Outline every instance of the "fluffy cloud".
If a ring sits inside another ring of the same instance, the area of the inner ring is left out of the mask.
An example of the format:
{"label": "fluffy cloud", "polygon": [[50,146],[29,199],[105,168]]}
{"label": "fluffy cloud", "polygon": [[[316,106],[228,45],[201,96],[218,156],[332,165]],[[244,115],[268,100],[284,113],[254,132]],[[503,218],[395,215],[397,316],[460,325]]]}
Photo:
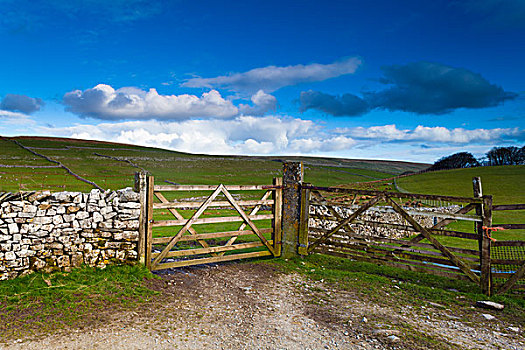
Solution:
{"label": "fluffy cloud", "polygon": [[62,128],[40,128],[41,133],[78,138],[104,140],[158,147],[193,153],[220,154],[282,154],[287,153],[301,154],[338,151],[351,148],[355,142],[349,137],[342,135],[335,135],[325,132],[312,121],[274,116],[260,117],[240,116],[234,119],[222,120],[195,120],[173,121],[168,122],[152,120],[148,121],[130,121],[114,123],[103,123],[96,125],[80,125]]}
{"label": "fluffy cloud", "polygon": [[277,107],[277,99],[273,95],[267,94],[262,90],[260,90],[250,98],[254,106],[244,104],[240,104],[239,107],[240,112],[245,115],[254,115],[259,116],[264,114],[270,111],[275,111]]}
{"label": "fluffy cloud", "polygon": [[322,64],[296,65],[283,67],[271,66],[253,69],[243,73],[236,73],[225,76],[220,76],[212,78],[191,78],[181,85],[188,87],[226,88],[235,91],[253,93],[261,89],[267,92],[272,92],[283,87],[303,83],[321,81],[347,74],[353,74],[361,63],[360,59],[354,57],[328,64]]}
{"label": "fluffy cloud", "polygon": [[192,118],[230,118],[238,114],[238,109],[229,101],[223,98],[218,91],[214,90],[199,96],[185,94],[181,95],[160,95],[154,88],[147,91],[131,87],[121,88],[117,90],[108,85],[100,84],[93,88],[82,91],[78,90],[66,93],[63,98],[63,103],[67,106],[67,110],[82,116],[111,120],[134,119],[181,120]]}
{"label": "fluffy cloud", "polygon": [[316,109],[337,116],[345,115],[352,116],[366,113],[369,109],[384,109],[392,111],[402,111],[420,114],[445,114],[459,108],[481,108],[497,106],[506,100],[515,99],[518,95],[514,93],[505,91],[499,86],[492,84],[480,75],[464,69],[426,62],[419,62],[402,66],[396,65],[382,68],[384,75],[380,81],[388,87],[384,90],[364,93],[362,98],[351,94],[346,94],[341,97],[329,95],[314,91],[302,92],[301,97],[301,110]]}
{"label": "fluffy cloud", "polygon": [[341,128],[333,130],[342,135],[346,135],[355,139],[366,140],[372,140],[375,142],[415,142],[461,144],[468,144],[472,143],[483,144],[490,144],[507,140],[525,140],[525,132],[517,128],[474,129],[471,130],[460,128],[449,129],[444,127],[430,127],[419,125],[414,130],[406,129],[398,129],[393,123],[392,125],[376,126],[365,128],[361,127],[351,128]]}
{"label": "fluffy cloud", "polygon": [[39,98],[33,98],[25,95],[11,94],[7,94],[0,103],[0,110],[14,112],[18,112],[26,114],[31,114],[40,110],[40,109],[44,104],[43,100]]}

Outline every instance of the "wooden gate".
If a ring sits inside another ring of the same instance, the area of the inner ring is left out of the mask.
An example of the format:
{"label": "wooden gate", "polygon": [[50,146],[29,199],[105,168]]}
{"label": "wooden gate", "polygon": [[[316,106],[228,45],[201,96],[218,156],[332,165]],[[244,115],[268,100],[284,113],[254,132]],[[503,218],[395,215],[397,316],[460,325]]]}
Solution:
{"label": "wooden gate", "polygon": [[[144,262],[151,271],[155,270],[257,257],[272,256],[276,257],[280,255],[282,194],[282,178],[276,178],[273,185],[155,185],[153,176],[147,176],[144,195],[146,205],[142,214],[143,244],[139,249],[139,255],[144,255]],[[190,198],[183,193],[193,193]]]}
{"label": "wooden gate", "polygon": [[[457,220],[474,222],[478,226],[487,225],[481,205],[491,197],[474,198],[424,195],[318,187],[303,184],[302,203],[302,214],[307,217],[302,219],[299,240],[300,244],[306,252],[317,252],[387,265],[415,271],[425,272],[460,279],[468,279],[489,289],[490,279],[483,277],[482,271],[490,267],[490,256],[484,258],[479,248],[486,239],[482,233],[463,232],[446,226]],[[421,200],[453,203],[448,212],[441,212],[422,206]],[[467,248],[442,243],[443,239],[438,236],[457,239],[470,240]],[[404,234],[393,237],[390,232],[397,230]],[[473,210],[477,210],[475,214],[467,214]],[[398,219],[392,220],[393,215]]]}

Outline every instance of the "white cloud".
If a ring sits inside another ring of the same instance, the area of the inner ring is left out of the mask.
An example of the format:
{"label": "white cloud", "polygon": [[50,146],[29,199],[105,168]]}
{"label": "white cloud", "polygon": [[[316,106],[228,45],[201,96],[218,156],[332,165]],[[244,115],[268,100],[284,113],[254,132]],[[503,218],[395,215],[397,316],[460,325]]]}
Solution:
{"label": "white cloud", "polygon": [[334,129],[335,132],[343,135],[347,135],[353,138],[381,142],[395,141],[400,142],[416,142],[463,144],[474,143],[489,143],[509,139],[523,139],[525,135],[524,131],[517,128],[474,129],[467,129],[459,128],[449,129],[445,127],[429,127],[420,125],[413,129],[398,129],[394,123],[393,125],[375,126],[366,128],[360,127]]}
{"label": "white cloud", "polygon": [[147,91],[132,87],[125,87],[116,90],[109,85],[99,84],[93,88],[82,91],[76,90],[65,94],[63,100],[69,111],[82,116],[111,120],[145,120],[149,119],[166,120],[183,120],[191,118],[230,118],[238,115],[238,108],[233,105],[231,101],[224,99],[218,91],[214,90],[199,96],[185,94],[181,95],[160,95],[154,88]]}
{"label": "white cloud", "polygon": [[267,92],[272,92],[283,87],[303,83],[321,81],[343,75],[354,73],[361,64],[361,59],[354,57],[328,64],[321,64],[315,63],[307,65],[302,64],[282,67],[272,66],[257,68],[241,73],[235,73],[225,76],[220,76],[212,78],[193,78],[186,81],[182,86],[189,87],[225,88],[235,91],[253,93],[261,89]]}
{"label": "white cloud", "polygon": [[4,110],[0,110],[0,126],[9,125],[34,125],[35,123],[33,119],[29,116],[25,114],[17,112],[13,112]]}
{"label": "white cloud", "polygon": [[262,90],[259,90],[256,94],[252,95],[251,100],[253,102],[253,106],[248,105],[244,104],[240,104],[239,107],[241,114],[248,115],[255,115],[259,116],[264,114],[270,111],[275,111],[277,107],[277,99],[273,95],[267,94]]}
{"label": "white cloud", "polygon": [[276,116],[257,117],[249,116],[240,116],[234,119],[218,120],[151,121],[131,121],[112,123],[103,123],[96,125],[79,125],[61,128],[41,127],[40,133],[77,138],[102,140],[158,147],[193,153],[222,154],[297,154],[319,153],[338,151],[351,148],[354,143],[352,139],[346,136],[328,134],[312,121],[292,118],[283,118]]}

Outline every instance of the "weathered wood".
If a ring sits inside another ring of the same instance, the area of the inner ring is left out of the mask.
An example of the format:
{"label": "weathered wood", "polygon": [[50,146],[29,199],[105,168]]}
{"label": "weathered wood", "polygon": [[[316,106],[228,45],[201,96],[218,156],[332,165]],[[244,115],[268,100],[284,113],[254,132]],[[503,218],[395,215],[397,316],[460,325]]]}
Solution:
{"label": "weathered wood", "polygon": [[[172,208],[167,210],[179,220],[185,220],[183,216],[182,216],[176,209]],[[168,201],[161,192],[155,192],[154,193],[157,197],[162,203],[168,203]],[[209,246],[206,241],[202,240],[197,240],[198,243],[204,248],[208,248]],[[192,235],[196,235],[198,234],[193,227],[188,227],[188,232]],[[154,207],[155,209],[155,205],[154,203]]]}
{"label": "weathered wood", "polygon": [[336,227],[319,239],[311,244],[308,249],[309,252],[313,250],[316,246],[322,243],[326,240],[332,235],[338,231],[367,210],[369,208],[373,206],[383,199],[383,194],[381,194],[373,198],[367,202],[348,217],[338,224]]}
{"label": "weathered wood", "polygon": [[250,218],[236,202],[232,195],[222,186],[222,191],[228,200],[234,207],[241,216],[243,218],[244,222],[248,224],[266,247],[275,257],[275,253],[272,244],[269,243],[264,236]]}
{"label": "weathered wood", "polygon": [[298,253],[301,255],[308,255],[308,230],[309,210],[310,190],[303,188],[301,191],[301,196],[300,217],[299,226],[298,249]]}
{"label": "weathered wood", "polygon": [[214,257],[197,259],[189,260],[175,261],[177,262],[164,263],[154,266],[153,270],[158,270],[170,268],[174,268],[188,266],[204,264],[222,262],[235,260],[242,259],[254,258],[267,256],[271,256],[273,254],[265,249],[264,251],[236,254]]}
{"label": "weathered wood", "polygon": [[480,280],[482,292],[490,297],[492,293],[491,260],[491,243],[492,241],[489,236],[490,232],[482,232],[484,231],[483,227],[492,227],[492,196],[483,196],[484,201],[482,207],[483,221],[483,225],[480,238],[481,242],[480,258],[481,262],[481,280]]}
{"label": "weathered wood", "polygon": [[[227,245],[214,247],[202,248],[188,249],[172,251],[168,252],[165,256],[165,258],[178,257],[198,255],[214,253],[225,252],[245,249],[261,247],[265,246],[262,242],[258,241],[256,242],[242,243],[233,245],[225,246]],[[157,257],[161,253],[153,253],[152,258]],[[219,256],[218,254],[213,256]]]}
{"label": "weathered wood", "polygon": [[[375,221],[357,220],[357,219],[350,222],[353,224],[368,226],[374,228],[378,228],[382,227],[401,231],[418,232],[411,226],[391,223]],[[435,235],[447,236],[461,238],[474,240],[478,240],[478,234],[458,231],[427,228],[431,233]],[[317,218],[333,222],[337,222],[335,218],[323,216],[318,214],[311,214],[310,217],[313,218]],[[425,238],[423,237],[417,241],[423,240]],[[406,244],[410,241],[406,241],[405,245]]]}
{"label": "weathered wood", "polygon": [[[154,203],[154,209],[170,209],[189,208],[187,209],[197,208],[201,206],[203,202],[166,202],[164,203]],[[273,200],[264,199],[266,200],[252,200],[236,201],[241,206],[252,206],[271,205],[275,204]],[[232,207],[228,201],[218,201],[217,202],[213,202],[207,207]]]}
{"label": "weathered wood", "polygon": [[438,200],[450,202],[473,203],[481,203],[482,200],[477,198],[462,197],[452,196],[430,195],[424,194],[403,194],[400,197],[400,193],[394,192],[372,191],[366,190],[348,189],[333,187],[325,187],[313,186],[309,185],[304,188],[326,192],[339,193],[346,193],[364,195],[375,196],[384,194],[388,196],[397,197],[419,199]]}
{"label": "weathered wood", "polygon": [[[455,219],[445,219],[441,221],[440,221],[430,228],[430,230],[438,229],[444,227],[449,224],[457,220]],[[470,211],[477,206],[477,204],[471,203],[470,203],[464,207],[458,210],[453,214],[464,214]],[[418,234],[410,239],[410,244],[421,241],[425,238],[422,234]]]}
{"label": "weathered wood", "polygon": [[[326,207],[331,214],[333,216],[334,216],[336,221],[339,222],[345,219],[335,210],[335,208],[331,205],[327,205]],[[317,191],[312,191],[312,192],[318,201],[319,200],[323,201],[324,199],[322,195]],[[350,223],[344,226],[344,227],[346,231],[355,233],[353,229],[349,226]],[[322,217],[323,220],[326,220],[326,217]],[[359,208],[357,206],[355,209]],[[307,190],[309,189],[305,189],[305,191]],[[369,208],[372,209],[374,208]]]}
{"label": "weathered wood", "polygon": [[146,197],[147,208],[146,213],[146,223],[147,227],[146,232],[145,257],[146,267],[151,270],[151,260],[152,244],[153,228],[152,224],[153,220],[153,203],[154,199],[153,195],[154,191],[153,189],[154,185],[154,176],[146,176],[146,184],[147,188]]}
{"label": "weathered wood", "polygon": [[[217,186],[213,185],[155,185],[154,190],[157,191],[211,191],[215,190]],[[271,185],[223,185],[227,191],[240,191],[263,190],[268,190],[275,189],[275,186]]]}
{"label": "weathered wood", "polygon": [[387,197],[387,199],[393,206],[395,210],[420,232],[424,235],[427,240],[431,242],[431,244],[442,252],[446,256],[466,275],[474,282],[479,284],[480,278],[472,272],[467,264],[460,258],[456,256],[446,247],[434,238],[428,230],[422,226],[414,219],[409,215],[393,200]]}
{"label": "weathered wood", "polygon": [[[257,213],[261,207],[261,205],[258,205],[253,208],[249,215],[250,216],[257,214]],[[236,241],[237,237],[238,236],[233,236],[226,244],[226,246],[231,245]],[[267,199],[270,195],[272,191],[266,191],[262,198],[263,201]],[[244,222],[243,222],[238,229],[240,231],[245,229],[248,223]],[[240,208],[240,204],[238,200],[237,203]],[[218,255],[224,255],[224,253],[222,253]]]}
{"label": "weathered wood", "polygon": [[[341,237],[341,239],[358,239],[371,243],[377,242],[389,244],[393,244],[402,245],[400,247],[396,246],[392,246],[393,249],[401,249],[401,247],[410,249],[410,247],[417,247],[430,249],[434,249],[441,254],[439,250],[431,244],[423,243],[414,243],[409,246],[403,244],[407,242],[406,240],[394,239],[385,237],[369,236],[365,236],[357,234],[353,234],[348,232],[344,232]],[[479,251],[477,250],[463,248],[451,247],[446,246],[450,251],[455,253],[467,255],[472,255],[479,259]],[[314,233],[318,231],[324,234],[325,233],[330,232],[330,230],[323,229],[319,228],[311,228],[310,232]],[[332,237],[336,237],[335,233]]]}
{"label": "weathered wood", "polygon": [[[421,216],[436,217],[443,218],[446,220],[450,220],[450,222],[457,220],[463,220],[468,221],[481,222],[482,220],[481,216],[470,215],[466,215],[454,213],[445,213],[405,209],[406,212],[411,215]],[[320,206],[326,206],[329,208],[335,205],[335,206],[347,208],[351,210],[356,209],[360,206],[356,206],[348,207],[343,205],[337,204],[329,204],[329,202],[319,201],[313,201],[309,204]],[[380,208],[371,208],[370,211],[382,213],[394,213],[395,211],[390,208],[382,207]]]}
{"label": "weathered wood", "polygon": [[518,247],[525,247],[525,241],[501,241],[497,240],[496,242],[492,242],[492,246],[495,247],[513,247],[511,246]]}
{"label": "weathered wood", "polygon": [[153,260],[152,267],[154,268],[162,261],[165,256],[173,247],[184,234],[188,229],[199,217],[207,208],[208,204],[212,202],[223,189],[223,185],[221,183],[196,212],[195,212],[189,220],[187,220],[181,230],[172,238],[168,244],[160,254]]}
{"label": "weathered wood", "polygon": [[135,191],[139,193],[140,208],[139,221],[139,235],[137,247],[138,251],[138,259],[141,264],[146,264],[146,241],[147,228],[146,224],[147,216],[147,208],[148,204],[146,200],[147,198],[147,193],[148,189],[146,179],[147,176],[145,172],[136,172],[135,175]]}
{"label": "weathered wood", "polygon": [[273,183],[276,188],[273,192],[273,198],[274,202],[273,211],[274,218],[273,223],[273,234],[275,257],[281,257],[282,235],[282,192],[283,178],[274,178]]}
{"label": "weathered wood", "polygon": [[525,229],[525,224],[498,224],[497,226],[502,228],[506,230],[512,230],[516,229],[517,230],[521,230]]}
{"label": "weathered wood", "polygon": [[[193,235],[183,235],[179,240],[179,242],[192,241],[198,240],[223,238],[237,236],[244,236],[255,235],[254,231],[248,230],[244,230],[240,231],[229,231],[208,233],[204,233]],[[159,237],[153,238],[153,244],[164,244],[169,242],[173,236],[167,236],[165,237]],[[261,233],[266,234],[274,232],[272,228],[266,228],[262,229],[259,229]]]}
{"label": "weathered wood", "polygon": [[[245,220],[241,217],[235,216],[228,216],[224,217],[212,217],[199,219],[195,219],[194,224],[209,224],[216,223],[237,222],[241,222]],[[153,227],[181,226],[187,223],[188,220],[185,219],[181,220],[171,220],[153,221]],[[258,220],[262,220],[273,219],[273,214],[266,214],[264,215],[254,215],[249,217],[250,220],[254,221]]]}
{"label": "weathered wood", "polygon": [[504,285],[499,288],[496,293],[497,294],[502,294],[506,292],[514,286],[518,281],[519,280],[525,276],[525,261],[523,261],[520,268],[506,281]]}
{"label": "weathered wood", "polygon": [[492,210],[494,211],[513,210],[525,210],[525,204],[508,204],[506,205],[493,205]]}

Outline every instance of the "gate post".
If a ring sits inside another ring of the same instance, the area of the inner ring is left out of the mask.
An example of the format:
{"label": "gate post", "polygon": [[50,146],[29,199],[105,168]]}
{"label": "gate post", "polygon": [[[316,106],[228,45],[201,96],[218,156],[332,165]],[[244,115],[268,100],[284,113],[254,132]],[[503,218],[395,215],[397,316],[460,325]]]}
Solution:
{"label": "gate post", "polygon": [[484,196],[482,192],[481,177],[473,177],[473,185],[474,197],[483,199],[483,203],[476,205],[476,214],[482,216],[482,222],[476,223],[479,243],[480,271],[480,286],[483,293],[489,296],[492,294],[491,256],[491,246],[490,231],[485,231],[484,227],[492,227],[492,196]]}
{"label": "gate post", "polygon": [[298,256],[298,251],[301,208],[301,186],[303,179],[303,167],[302,162],[283,162],[283,189],[282,193],[283,199],[282,226],[282,246],[281,257],[288,258]]}
{"label": "gate post", "polygon": [[146,181],[146,203],[145,238],[145,264],[148,269],[151,270],[151,266],[152,240],[152,234],[153,212],[154,190],[154,176],[147,176]]}
{"label": "gate post", "polygon": [[139,193],[140,203],[139,228],[138,249],[138,261],[143,264],[145,264],[145,254],[146,232],[146,228],[147,204],[146,200],[147,194],[147,186],[146,182],[147,174],[141,170],[141,172],[135,172],[134,191]]}

